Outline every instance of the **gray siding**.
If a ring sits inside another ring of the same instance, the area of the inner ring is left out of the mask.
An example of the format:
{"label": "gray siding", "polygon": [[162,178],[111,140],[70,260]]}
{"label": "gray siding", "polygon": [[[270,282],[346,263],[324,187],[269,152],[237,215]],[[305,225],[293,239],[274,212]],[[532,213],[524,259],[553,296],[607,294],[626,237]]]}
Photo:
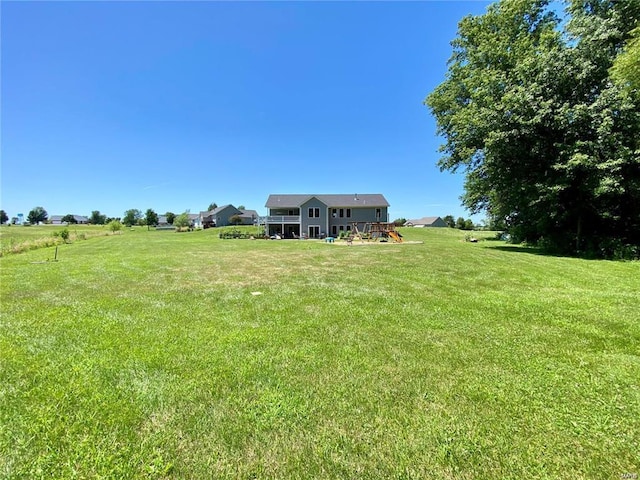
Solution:
{"label": "gray siding", "polygon": [[[329,209],[330,214],[329,227],[329,233],[332,235],[340,232],[340,230],[349,230],[353,229],[353,224],[357,223],[358,229],[363,230],[366,223],[377,222],[387,222],[387,207],[368,207],[364,208],[342,207],[333,207]],[[380,216],[376,216],[376,212],[379,208]],[[343,217],[339,217],[341,209],[343,213]],[[346,215],[350,212],[350,216]]]}
{"label": "gray siding", "polygon": [[[308,227],[311,226],[320,226],[320,234],[327,234],[327,227],[328,217],[327,206],[317,198],[313,197],[301,205],[300,212],[302,228],[302,232],[306,234],[309,232]],[[310,217],[309,212],[310,208],[314,209],[314,214],[316,213],[315,208],[319,210],[319,217]]]}
{"label": "gray siding", "polygon": [[447,225],[442,218],[438,217],[431,225],[431,227],[447,227]]}
{"label": "gray siding", "polygon": [[216,212],[215,218],[217,227],[231,225],[229,218],[236,214],[242,213],[236,208],[231,205],[229,205]]}
{"label": "gray siding", "polygon": [[[299,233],[304,234],[310,234],[309,226],[318,226],[318,234],[331,235],[336,234],[341,230],[351,230],[355,221],[361,230],[368,222],[388,222],[388,203],[382,194],[326,195],[308,195],[294,194],[292,195],[270,195],[265,206],[269,209],[269,216],[276,217],[299,216],[300,222]],[[275,218],[268,223],[270,233],[293,230],[298,231],[298,226],[297,218]],[[310,217],[309,208],[317,209],[318,216],[315,215],[316,211]],[[343,213],[342,218],[340,214],[341,208]],[[335,208],[336,213],[334,218],[333,213]],[[379,215],[375,215],[378,210]],[[269,226],[273,225],[273,229]]]}

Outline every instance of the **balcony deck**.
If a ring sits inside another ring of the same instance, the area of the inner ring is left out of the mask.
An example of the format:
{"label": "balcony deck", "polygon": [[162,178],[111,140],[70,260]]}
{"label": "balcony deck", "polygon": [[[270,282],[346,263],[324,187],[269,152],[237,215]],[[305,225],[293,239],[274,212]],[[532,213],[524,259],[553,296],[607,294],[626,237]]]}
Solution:
{"label": "balcony deck", "polygon": [[301,224],[301,216],[295,215],[279,215],[281,216],[275,215],[277,216],[268,216],[264,217],[266,223],[270,224],[274,223]]}

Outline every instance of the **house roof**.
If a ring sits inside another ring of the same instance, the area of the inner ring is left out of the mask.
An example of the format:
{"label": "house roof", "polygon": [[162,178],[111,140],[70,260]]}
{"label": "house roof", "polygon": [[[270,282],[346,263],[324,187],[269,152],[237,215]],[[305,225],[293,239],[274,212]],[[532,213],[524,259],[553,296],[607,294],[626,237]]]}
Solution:
{"label": "house roof", "polygon": [[216,215],[230,206],[234,208],[232,204],[227,204],[216,208],[212,210],[200,212],[200,216],[204,218],[211,216],[215,216]]}
{"label": "house roof", "polygon": [[[88,222],[89,218],[85,216],[79,215],[72,215],[76,221],[77,222]],[[51,221],[60,221],[67,215],[53,215],[48,219]]]}
{"label": "house roof", "polygon": [[390,205],[382,194],[271,194],[268,198],[265,207],[270,208],[276,208],[299,207],[312,198],[316,198],[329,207],[387,207]]}
{"label": "house roof", "polygon": [[258,218],[259,216],[256,210],[240,210],[241,212],[240,216],[243,217],[254,218]]}
{"label": "house roof", "polygon": [[407,220],[408,221],[404,223],[406,224],[413,225],[430,225],[437,221],[437,220],[441,218],[436,216],[437,217],[423,217],[419,219],[415,219]]}

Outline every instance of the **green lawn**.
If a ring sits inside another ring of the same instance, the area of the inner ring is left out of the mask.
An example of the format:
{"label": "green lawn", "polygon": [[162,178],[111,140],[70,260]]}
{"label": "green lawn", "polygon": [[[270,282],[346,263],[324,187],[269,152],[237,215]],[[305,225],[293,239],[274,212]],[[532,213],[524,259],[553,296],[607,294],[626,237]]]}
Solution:
{"label": "green lawn", "polygon": [[549,479],[618,478],[640,474],[640,262],[610,262],[546,256],[496,241],[464,242],[462,232],[448,229],[404,229],[404,239],[424,244],[330,244],[312,241],[219,240],[215,230],[180,233],[141,229],[60,245],[56,263],[50,247],[1,257],[0,363],[0,478],[320,478]]}

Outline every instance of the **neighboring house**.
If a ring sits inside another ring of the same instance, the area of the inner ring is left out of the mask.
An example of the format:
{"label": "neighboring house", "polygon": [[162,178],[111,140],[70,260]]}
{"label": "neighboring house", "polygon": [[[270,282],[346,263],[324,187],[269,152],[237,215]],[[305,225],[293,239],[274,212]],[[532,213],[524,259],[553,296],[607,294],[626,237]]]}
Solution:
{"label": "neighboring house", "polygon": [[409,220],[405,222],[404,226],[415,227],[447,227],[446,222],[440,217],[422,217],[424,218]]}
{"label": "neighboring house", "polygon": [[203,228],[227,226],[235,224],[229,220],[236,215],[242,220],[240,225],[253,225],[257,223],[258,215],[255,210],[240,210],[229,204],[230,205],[225,205],[206,212],[201,212],[199,215],[199,220]]}
{"label": "neighboring house", "polygon": [[288,238],[293,238],[304,235],[310,238],[321,238],[325,236],[337,236],[342,231],[351,231],[356,224],[360,230],[364,229],[365,224],[375,222],[388,222],[388,210],[389,204],[382,194],[273,194],[268,197],[266,204],[269,213],[264,219],[266,233],[270,236],[278,234]]}
{"label": "neighboring house", "polygon": [[200,214],[195,214],[187,213],[190,223],[190,225],[194,228],[202,228],[202,225],[200,219]]}
{"label": "neighboring house", "polygon": [[259,218],[257,211],[253,210],[247,210],[245,209],[240,211],[239,217],[242,219],[242,225],[257,225]]}
{"label": "neighboring house", "polygon": [[[60,225],[67,224],[67,222],[62,222],[62,218],[67,215],[52,215],[49,219],[51,224],[56,225]],[[79,215],[73,215],[74,219],[75,219],[77,224],[85,224],[89,223],[89,221],[88,217]]]}

